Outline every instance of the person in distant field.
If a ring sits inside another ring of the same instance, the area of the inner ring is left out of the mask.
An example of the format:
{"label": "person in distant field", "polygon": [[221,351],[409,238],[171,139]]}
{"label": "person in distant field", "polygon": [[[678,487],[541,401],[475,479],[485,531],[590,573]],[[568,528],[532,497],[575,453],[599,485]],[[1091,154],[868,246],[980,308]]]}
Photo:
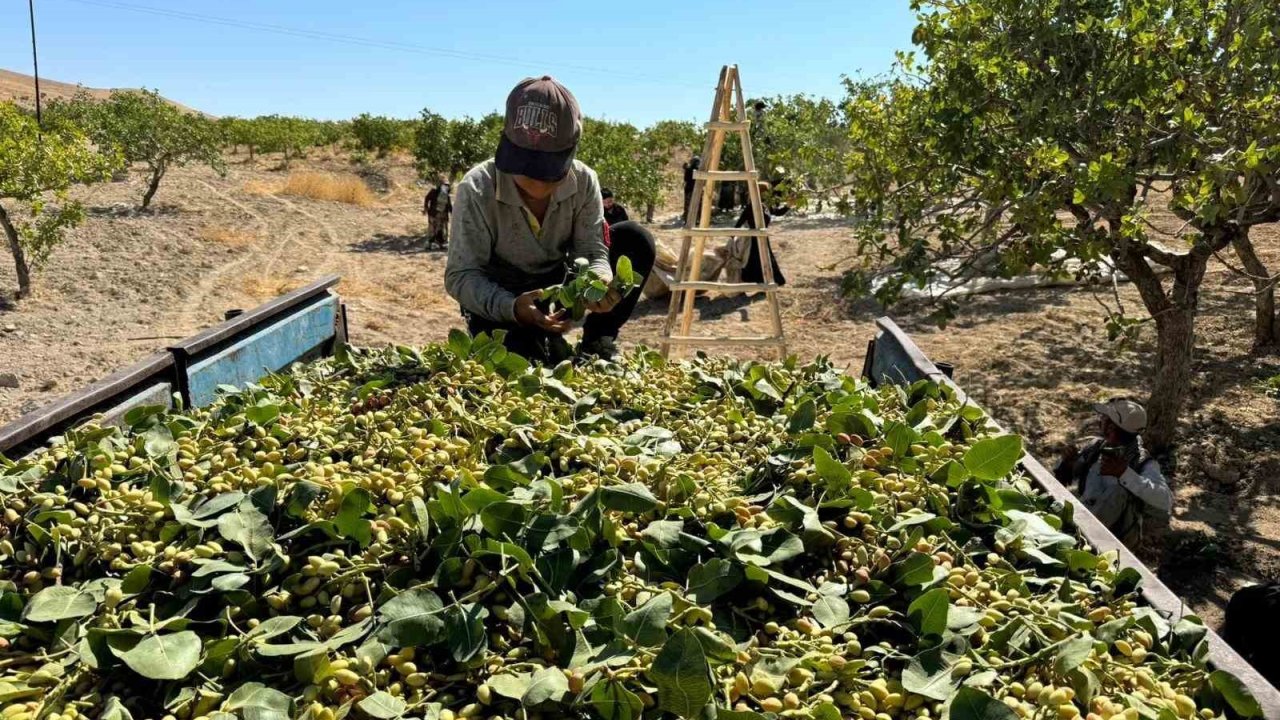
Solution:
{"label": "person in distant field", "polygon": [[691,159],[683,164],[684,200],[682,219],[687,217],[694,189],[695,183],[694,173],[700,168],[701,158],[695,154]]}
{"label": "person in distant field", "polygon": [[1136,547],[1143,543],[1156,543],[1168,528],[1173,506],[1173,495],[1157,461],[1143,447],[1139,433],[1146,429],[1147,415],[1141,404],[1125,398],[1118,398],[1094,406],[1100,417],[1101,438],[1092,438],[1082,447],[1072,446],[1055,469],[1057,479],[1072,488],[1087,509],[1127,546]]}
{"label": "person in distant field", "polygon": [[601,192],[602,196],[604,219],[611,226],[615,226],[630,219],[624,206],[614,200],[613,192],[609,188],[604,188]]}
{"label": "person in distant field", "polygon": [[442,249],[447,247],[449,222],[453,207],[450,197],[450,185],[447,180],[441,179],[427,193],[424,200],[423,212],[428,218],[429,224],[428,231],[427,246],[428,250],[433,243],[438,243]]}
{"label": "person in distant field", "polygon": [[610,358],[616,353],[619,330],[631,316],[655,259],[654,239],[647,229],[631,221],[612,226],[605,223],[601,189],[595,171],[574,158],[582,130],[580,107],[569,90],[549,76],[523,79],[508,96],[503,130],[495,156],[471,169],[459,183],[444,281],[447,293],[458,301],[471,334],[505,332],[505,347],[531,361],[554,364],[575,355],[564,336],[572,323],[562,312],[550,313],[548,305],[540,299],[541,289],[563,282],[576,259],[585,259],[600,278],[611,280],[618,258],[628,256],[640,284],[625,296],[614,288],[601,300],[589,305],[577,355]]}
{"label": "person in distant field", "polygon": [[[740,281],[748,283],[764,283],[763,269],[757,243],[753,237],[742,238],[747,241],[747,254]],[[791,209],[785,203],[770,207],[771,187],[768,182],[760,181],[758,186],[763,206],[764,223],[766,228],[770,226],[772,215],[783,216]],[[749,199],[734,228],[748,227],[753,230],[758,228]],[[786,281],[771,245],[771,241],[765,240],[769,247],[774,281],[779,286],[785,285]]]}

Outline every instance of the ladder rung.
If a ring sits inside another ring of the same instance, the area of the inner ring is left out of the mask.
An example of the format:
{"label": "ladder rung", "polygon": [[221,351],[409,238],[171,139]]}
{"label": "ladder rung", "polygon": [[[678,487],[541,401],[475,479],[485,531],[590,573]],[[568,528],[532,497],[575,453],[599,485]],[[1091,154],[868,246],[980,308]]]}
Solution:
{"label": "ladder rung", "polygon": [[785,337],[761,336],[727,337],[693,336],[670,336],[663,341],[670,344],[708,344],[731,345],[785,345]]}
{"label": "ladder rung", "polygon": [[758,179],[758,171],[749,171],[745,170],[737,171],[726,171],[722,170],[712,171],[702,171],[700,170],[693,173],[695,179],[721,181],[746,181]]}
{"label": "ladder rung", "polygon": [[677,282],[667,285],[672,291],[685,290],[714,290],[730,292],[734,291],[743,292],[758,291],[765,292],[776,291],[781,287],[777,284],[755,283],[728,283],[709,281],[696,281],[692,282]]}
{"label": "ladder rung", "polygon": [[709,227],[707,228],[687,228],[680,231],[684,234],[693,237],[769,237],[769,232],[767,229],[763,230],[758,230],[747,228]]}
{"label": "ladder rung", "polygon": [[750,125],[750,121],[710,121],[705,124],[705,129],[710,130],[735,131],[744,131],[749,129]]}

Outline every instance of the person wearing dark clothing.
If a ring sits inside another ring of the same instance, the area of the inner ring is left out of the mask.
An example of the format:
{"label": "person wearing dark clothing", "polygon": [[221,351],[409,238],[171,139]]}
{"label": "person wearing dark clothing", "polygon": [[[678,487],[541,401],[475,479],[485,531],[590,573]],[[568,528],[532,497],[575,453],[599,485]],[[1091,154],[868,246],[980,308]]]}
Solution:
{"label": "person wearing dark clothing", "polygon": [[683,164],[684,198],[684,208],[682,217],[687,217],[695,184],[694,174],[700,167],[700,157],[695,155],[687,162]]}
{"label": "person wearing dark clothing", "polygon": [[630,219],[624,206],[616,202],[610,189],[606,188],[602,190],[602,197],[605,221],[611,226],[615,226]]}
{"label": "person wearing dark clothing", "polygon": [[453,208],[450,196],[450,186],[448,182],[441,182],[429,190],[424,199],[423,214],[428,217],[429,223],[427,244],[428,250],[433,243],[438,243],[442,248],[447,247],[449,218]]}
{"label": "person wearing dark clothing", "polygon": [[[468,330],[473,335],[483,332],[491,334],[496,330],[505,330],[507,334],[504,343],[507,349],[529,359],[553,365],[573,356],[573,350],[559,333],[550,332],[539,327],[497,321],[471,313],[468,317]],[[641,296],[642,287],[636,287],[608,312],[588,314],[584,322],[579,353],[609,358],[616,352],[616,340],[621,328],[630,318]],[[654,237],[645,227],[633,221],[624,221],[616,225],[610,225],[608,249],[610,266],[616,266],[618,259],[624,256],[629,258],[638,277],[647,277],[654,265],[656,254]],[[566,279],[569,269],[565,267],[545,276],[531,276],[521,285],[508,288],[517,294],[561,283]]]}
{"label": "person wearing dark clothing", "polygon": [[[749,244],[749,253],[746,264],[742,271],[742,283],[764,283],[764,276],[757,242],[753,238]],[[757,229],[753,212],[749,201],[735,224],[735,228],[749,227],[751,229]],[[770,242],[765,240],[769,247],[774,281],[779,286],[785,285],[786,281]],[[791,209],[784,204],[773,208],[765,207],[764,212],[765,228],[769,227],[773,215],[783,216]],[[766,197],[769,189],[767,183],[761,183],[761,192],[762,198]]]}
{"label": "person wearing dark clothing", "polygon": [[1222,638],[1266,679],[1273,685],[1280,685],[1280,623],[1275,622],[1280,613],[1280,583],[1273,582],[1244,587],[1232,595],[1227,606],[1221,633]]}

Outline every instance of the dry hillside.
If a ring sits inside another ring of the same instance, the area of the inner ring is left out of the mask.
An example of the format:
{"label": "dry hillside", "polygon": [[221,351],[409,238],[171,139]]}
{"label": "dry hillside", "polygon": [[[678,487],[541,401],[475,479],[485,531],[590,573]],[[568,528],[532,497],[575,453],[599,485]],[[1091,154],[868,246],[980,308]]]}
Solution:
{"label": "dry hillside", "polygon": [[[33,76],[8,70],[0,69],[0,102],[12,101],[24,107],[33,107],[35,95]],[[41,96],[46,102],[51,99],[64,99],[73,97],[77,92],[83,90],[93,97],[101,99],[109,96],[114,89],[91,88],[79,85],[55,81],[42,77],[40,81]],[[194,110],[171,100],[166,101],[182,109],[194,112]]]}

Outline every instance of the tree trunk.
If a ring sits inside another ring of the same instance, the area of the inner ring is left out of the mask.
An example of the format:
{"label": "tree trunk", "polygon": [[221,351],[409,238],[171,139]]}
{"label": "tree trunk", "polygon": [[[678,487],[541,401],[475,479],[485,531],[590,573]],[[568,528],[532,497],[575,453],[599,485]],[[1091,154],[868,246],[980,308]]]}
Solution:
{"label": "tree trunk", "polygon": [[1251,277],[1255,290],[1255,308],[1254,349],[1260,349],[1273,345],[1276,340],[1275,285],[1269,278],[1270,274],[1267,268],[1258,256],[1249,238],[1247,229],[1240,231],[1232,241],[1232,245],[1244,269]]}
{"label": "tree trunk", "polygon": [[1148,264],[1140,249],[1130,246],[1117,255],[1118,265],[1134,283],[1157,329],[1157,350],[1151,394],[1146,405],[1148,422],[1145,439],[1150,449],[1158,453],[1168,449],[1176,437],[1178,422],[1189,391],[1195,341],[1194,324],[1198,309],[1199,294],[1209,255],[1193,253],[1181,256],[1174,269],[1172,288],[1167,293],[1160,279]]}
{"label": "tree trunk", "polygon": [[1195,341],[1194,333],[1195,307],[1188,308],[1176,303],[1155,317],[1157,332],[1157,350],[1154,380],[1150,397],[1147,402],[1148,422],[1145,439],[1152,452],[1164,451],[1171,446],[1176,436],[1178,421],[1188,394]]}
{"label": "tree trunk", "polygon": [[166,171],[166,167],[163,163],[153,168],[148,188],[141,200],[140,210],[144,210],[148,209],[149,205],[157,191],[161,181]]}
{"label": "tree trunk", "polygon": [[654,215],[655,209],[654,205],[650,203],[646,205],[645,216],[645,223],[652,223]]}
{"label": "tree trunk", "polygon": [[16,297],[20,299],[30,294],[30,270],[21,244],[19,235],[3,206],[0,206],[0,224],[3,228],[14,260],[19,287]]}

